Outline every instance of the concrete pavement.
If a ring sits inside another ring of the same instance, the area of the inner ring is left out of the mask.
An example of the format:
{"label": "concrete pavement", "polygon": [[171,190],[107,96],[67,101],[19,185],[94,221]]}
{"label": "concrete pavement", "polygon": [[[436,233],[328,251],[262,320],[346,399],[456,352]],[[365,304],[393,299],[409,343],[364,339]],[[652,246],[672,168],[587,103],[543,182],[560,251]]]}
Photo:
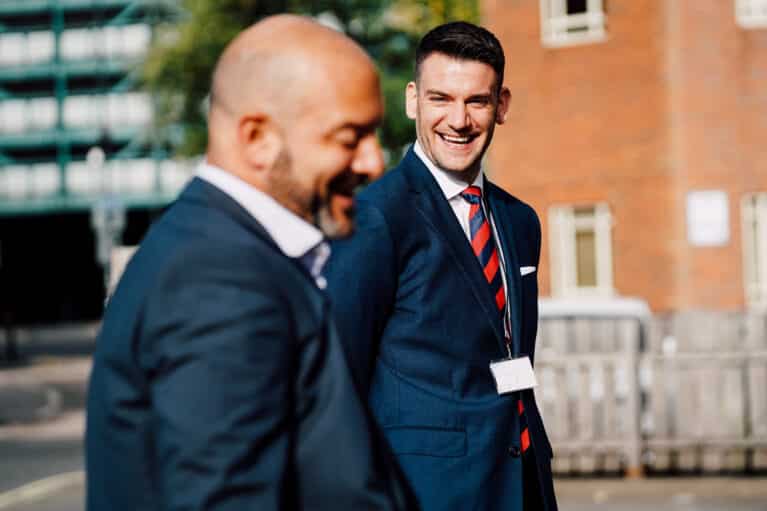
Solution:
{"label": "concrete pavement", "polygon": [[[598,479],[556,480],[560,511],[767,511],[767,479],[729,478],[704,478],[700,479],[650,479],[631,481]],[[84,494],[84,481],[82,472],[75,471],[29,484],[10,492],[0,493],[0,510],[15,511],[78,511],[82,509]]]}
{"label": "concrete pavement", "polygon": [[767,477],[706,477],[696,478],[651,478],[630,480],[620,479],[557,479],[555,484],[561,511],[767,511]]}
{"label": "concrete pavement", "polygon": [[[86,357],[37,357],[29,360],[27,365],[0,369],[0,415],[3,419],[0,428],[0,495],[22,488],[27,484],[72,471],[81,471],[84,465],[82,443],[85,422],[84,405],[87,378],[91,367],[90,359]],[[16,502],[20,495],[11,494],[5,502]]]}
{"label": "concrete pavement", "polygon": [[[86,326],[65,336],[53,331],[28,332],[18,336],[22,355],[26,357],[26,364],[16,367],[0,366],[0,492],[0,511],[78,511],[83,509],[83,466],[82,440],[84,429],[84,406],[86,383],[91,367],[90,354],[95,336],[95,326]],[[744,477],[740,478],[702,477],[698,478],[651,478],[638,480],[561,478],[555,482],[561,511],[767,511],[767,478]]]}
{"label": "concrete pavement", "polygon": [[26,365],[0,368],[0,439],[24,424],[45,424],[61,415],[74,410],[81,410],[84,406],[87,382],[91,364],[90,357],[36,357],[28,360]]}

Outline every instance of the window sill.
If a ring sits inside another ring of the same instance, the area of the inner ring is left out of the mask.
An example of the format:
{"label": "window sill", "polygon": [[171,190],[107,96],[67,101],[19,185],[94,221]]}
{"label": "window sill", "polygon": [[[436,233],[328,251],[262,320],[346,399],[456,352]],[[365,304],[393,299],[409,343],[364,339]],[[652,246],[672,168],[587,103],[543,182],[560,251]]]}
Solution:
{"label": "window sill", "polygon": [[746,30],[752,30],[767,29],[767,17],[751,17],[747,18],[738,18],[736,22],[739,28]]}
{"label": "window sill", "polygon": [[606,33],[599,34],[587,34],[583,35],[565,34],[558,37],[545,37],[542,39],[542,43],[545,48],[553,49],[586,45],[604,43],[608,40]]}

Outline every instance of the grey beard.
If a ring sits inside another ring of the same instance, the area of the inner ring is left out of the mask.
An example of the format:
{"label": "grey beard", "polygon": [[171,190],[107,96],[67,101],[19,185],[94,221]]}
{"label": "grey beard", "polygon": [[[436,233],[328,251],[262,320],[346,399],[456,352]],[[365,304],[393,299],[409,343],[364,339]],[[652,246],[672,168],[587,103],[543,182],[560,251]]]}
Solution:
{"label": "grey beard", "polygon": [[314,218],[314,225],[321,230],[328,239],[336,239],[341,237],[341,229],[338,223],[332,216],[328,204],[319,204],[315,211]]}

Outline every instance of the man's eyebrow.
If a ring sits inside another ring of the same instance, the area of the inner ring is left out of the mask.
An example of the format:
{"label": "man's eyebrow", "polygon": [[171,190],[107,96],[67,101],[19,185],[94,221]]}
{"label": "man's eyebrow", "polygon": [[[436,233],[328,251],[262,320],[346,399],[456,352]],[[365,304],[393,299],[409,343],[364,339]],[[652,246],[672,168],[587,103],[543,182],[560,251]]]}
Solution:
{"label": "man's eyebrow", "polygon": [[374,133],[379,127],[381,123],[379,122],[374,122],[363,124],[352,122],[345,122],[331,128],[324,136],[330,139],[347,134],[353,134],[355,138],[363,137],[370,133]]}
{"label": "man's eyebrow", "polygon": [[490,93],[485,93],[483,94],[477,94],[473,95],[468,98],[467,97],[467,101],[474,101],[479,100],[488,101],[492,100],[494,94]]}
{"label": "man's eyebrow", "polygon": [[365,123],[360,123],[349,121],[343,123],[336,126],[332,129],[333,133],[349,129],[353,130],[360,133],[365,133],[377,129],[381,123],[382,119],[381,118],[377,118],[371,122]]}
{"label": "man's eyebrow", "polygon": [[435,89],[427,89],[425,93],[427,95],[434,95],[446,97],[450,97],[450,95],[445,92]]}

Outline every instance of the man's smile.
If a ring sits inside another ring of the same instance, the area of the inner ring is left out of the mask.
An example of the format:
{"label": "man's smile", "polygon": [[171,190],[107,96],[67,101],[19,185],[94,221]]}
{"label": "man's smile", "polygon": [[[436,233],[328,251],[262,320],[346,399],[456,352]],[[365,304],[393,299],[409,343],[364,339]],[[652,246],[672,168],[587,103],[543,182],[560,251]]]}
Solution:
{"label": "man's smile", "polygon": [[477,138],[478,134],[466,135],[450,135],[441,133],[437,133],[438,137],[445,141],[449,145],[455,145],[459,146],[466,145],[470,143]]}

